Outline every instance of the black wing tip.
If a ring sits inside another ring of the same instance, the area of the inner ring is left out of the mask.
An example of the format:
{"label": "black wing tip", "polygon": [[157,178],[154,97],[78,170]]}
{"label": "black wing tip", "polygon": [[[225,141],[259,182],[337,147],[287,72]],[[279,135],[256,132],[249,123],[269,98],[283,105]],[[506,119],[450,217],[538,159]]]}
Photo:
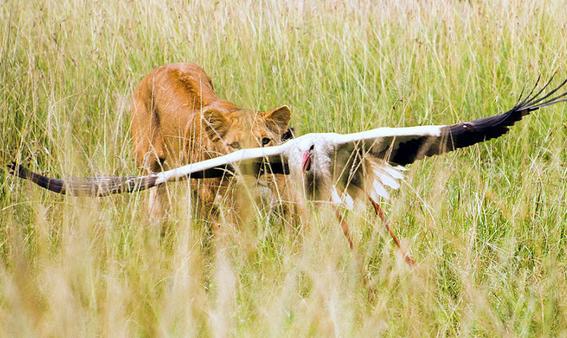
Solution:
{"label": "black wing tip", "polygon": [[56,179],[52,179],[46,176],[33,172],[23,165],[19,164],[13,160],[7,165],[8,173],[14,176],[27,180],[29,180],[41,187],[47,190],[57,193],[61,194],[65,194],[66,192],[63,186],[63,183]]}
{"label": "black wing tip", "polygon": [[501,114],[482,118],[468,122],[464,122],[446,126],[441,129],[442,139],[437,139],[433,137],[423,137],[401,143],[390,161],[399,165],[406,165],[423,158],[448,152],[500,137],[508,132],[511,126],[533,111],[562,102],[567,102],[567,91],[561,92],[559,91],[567,85],[567,78],[552,89],[546,91],[550,86],[556,74],[555,74],[540,87],[541,75],[537,79],[530,91],[524,97],[525,85],[517,102],[511,109]]}
{"label": "black wing tip", "polygon": [[550,86],[558,72],[554,72],[550,78],[541,88],[537,89],[541,79],[541,75],[539,75],[531,91],[524,97],[522,97],[523,91],[517,103],[509,112],[514,113],[519,113],[523,116],[528,114],[533,111],[561,102],[567,102],[567,91],[561,92],[559,94],[555,95],[560,89],[564,88],[567,83],[567,78],[559,83],[557,86],[545,93],[546,89]]}
{"label": "black wing tip", "polygon": [[17,164],[15,161],[11,161],[6,167],[7,167],[7,172],[12,175],[15,175],[16,170],[18,165]]}
{"label": "black wing tip", "polygon": [[7,166],[7,172],[12,175],[15,176],[25,179],[29,177],[30,172],[27,168],[22,165],[17,163],[16,161],[11,161]]}
{"label": "black wing tip", "polygon": [[136,192],[148,189],[154,187],[158,177],[154,175],[138,177],[130,177],[126,178],[118,177],[111,177],[111,182],[103,182],[97,177],[75,180],[70,180],[51,178],[34,172],[12,160],[7,166],[8,173],[23,179],[29,180],[41,187],[54,193],[75,196],[100,197],[104,197],[115,194]]}

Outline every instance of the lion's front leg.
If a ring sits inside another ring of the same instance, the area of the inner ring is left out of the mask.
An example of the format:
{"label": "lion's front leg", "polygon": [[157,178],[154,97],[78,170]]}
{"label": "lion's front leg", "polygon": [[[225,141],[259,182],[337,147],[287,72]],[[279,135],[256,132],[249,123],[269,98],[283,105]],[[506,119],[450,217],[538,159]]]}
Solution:
{"label": "lion's front leg", "polygon": [[156,225],[161,225],[166,218],[169,210],[170,209],[169,204],[166,187],[165,186],[161,186],[154,189],[151,189],[148,203],[149,215],[150,223]]}

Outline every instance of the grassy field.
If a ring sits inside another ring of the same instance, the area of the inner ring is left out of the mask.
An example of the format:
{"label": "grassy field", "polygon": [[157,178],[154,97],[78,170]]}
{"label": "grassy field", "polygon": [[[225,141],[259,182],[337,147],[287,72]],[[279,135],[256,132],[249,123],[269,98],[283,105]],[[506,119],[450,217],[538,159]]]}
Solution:
{"label": "grassy field", "polygon": [[[146,193],[97,200],[57,196],[0,172],[0,336],[218,336],[567,336],[567,108],[565,104],[536,112],[500,139],[411,165],[405,185],[385,206],[393,226],[418,263],[414,269],[406,266],[371,210],[360,209],[350,215],[356,247],[350,251],[332,215],[319,214],[299,229],[290,230],[280,221],[260,212],[255,223],[226,228],[226,237],[212,239],[208,228],[192,220],[187,194],[181,194],[166,236],[150,224],[145,213]],[[245,1],[238,5],[212,1],[40,1],[0,0],[0,166],[18,159],[36,170],[58,176],[136,173],[129,130],[129,98],[136,83],[155,66],[176,62],[196,62],[210,74],[220,96],[248,108],[265,109],[287,103],[293,110],[292,123],[299,132],[326,131],[348,132],[386,125],[444,124],[489,115],[510,108],[525,84],[558,71],[560,78],[567,77],[567,2],[563,0],[537,1],[455,1],[359,2]]]}

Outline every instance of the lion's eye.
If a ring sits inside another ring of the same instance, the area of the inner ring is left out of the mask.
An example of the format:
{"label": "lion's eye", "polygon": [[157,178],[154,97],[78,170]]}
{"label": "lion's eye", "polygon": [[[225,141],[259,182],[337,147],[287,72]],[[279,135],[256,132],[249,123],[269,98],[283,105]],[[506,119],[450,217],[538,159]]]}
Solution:
{"label": "lion's eye", "polygon": [[264,137],[264,139],[263,137],[261,141],[262,145],[263,146],[264,146],[270,143],[271,141],[271,139],[266,137]]}
{"label": "lion's eye", "polygon": [[230,144],[229,143],[229,147],[233,148],[234,149],[240,149],[241,147],[239,142],[234,142]]}

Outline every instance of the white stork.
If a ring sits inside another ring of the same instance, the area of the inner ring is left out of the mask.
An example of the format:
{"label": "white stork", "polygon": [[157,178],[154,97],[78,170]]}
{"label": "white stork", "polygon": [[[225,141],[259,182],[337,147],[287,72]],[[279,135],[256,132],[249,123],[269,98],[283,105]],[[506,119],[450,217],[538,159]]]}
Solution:
{"label": "white stork", "polygon": [[[433,125],[398,128],[379,128],[351,134],[317,133],[302,135],[279,146],[243,149],[226,155],[146,176],[118,177],[99,177],[63,180],[50,178],[34,173],[19,165],[11,164],[10,169],[13,174],[32,181],[45,188],[60,193],[68,193],[76,195],[105,196],[111,194],[139,191],[172,181],[190,178],[194,179],[216,177],[236,172],[246,175],[272,174],[286,174],[303,185],[305,194],[311,200],[331,201],[336,204],[351,207],[354,199],[369,198],[380,218],[385,219],[378,203],[380,198],[389,198],[388,189],[399,189],[405,166],[426,157],[441,154],[498,137],[506,133],[513,124],[531,112],[567,100],[567,92],[556,94],[567,82],[563,81],[554,89],[544,93],[554,77],[538,89],[539,79],[529,93],[523,98],[523,90],[517,103],[509,111],[489,117],[450,125]],[[399,247],[399,242],[385,221],[386,227]],[[348,229],[343,223],[343,229],[349,240]]]}

